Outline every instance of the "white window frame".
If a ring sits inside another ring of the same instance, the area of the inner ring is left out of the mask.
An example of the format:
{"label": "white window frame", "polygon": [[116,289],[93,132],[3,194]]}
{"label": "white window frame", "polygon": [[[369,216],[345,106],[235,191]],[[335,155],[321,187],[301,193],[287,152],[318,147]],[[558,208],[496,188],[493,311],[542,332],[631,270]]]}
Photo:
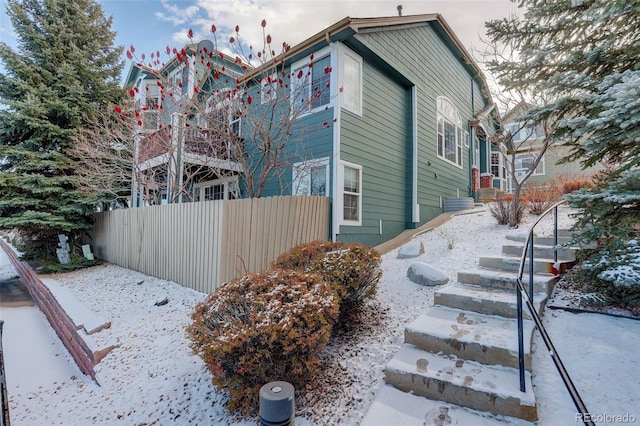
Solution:
{"label": "white window frame", "polygon": [[480,167],[480,141],[474,131],[473,142],[473,165]]}
{"label": "white window frame", "polygon": [[[362,211],[363,189],[363,170],[362,166],[357,164],[341,161],[338,170],[338,183],[339,192],[337,200],[338,200],[338,205],[340,221],[340,225],[355,226],[362,226]],[[358,220],[349,220],[344,217],[344,195],[358,195]],[[351,192],[345,191],[345,168],[357,169],[359,178],[358,180],[359,192]]]}
{"label": "white window frame", "polygon": [[[333,106],[334,90],[334,82],[333,73],[330,73],[329,102],[312,108],[310,102],[312,88],[311,81],[312,76],[305,75],[309,70],[308,66],[310,62],[313,62],[312,70],[317,61],[330,57],[330,65],[333,70],[335,68],[333,51],[330,45],[313,53],[313,61],[309,60],[310,55],[292,64],[290,69],[291,73],[290,83],[291,95],[292,113],[300,117],[320,111],[322,111]],[[305,100],[307,106],[300,113],[296,113],[300,107],[295,105],[297,99],[296,94],[301,84],[297,78],[298,70],[302,69],[305,74],[302,79],[304,85],[308,86],[308,96]]]}
{"label": "white window frame", "polygon": [[[340,104],[343,109],[362,117],[363,89],[363,62],[362,57],[345,46],[341,44],[340,51],[340,66],[339,87],[344,88],[340,96]],[[357,82],[354,84],[350,84],[354,82],[347,81],[346,71],[347,65],[347,60],[352,60],[358,65],[358,71]],[[350,102],[350,99],[355,99],[355,102]]]}
{"label": "white window frame", "polygon": [[[515,171],[517,177],[523,177],[531,169],[522,167],[522,159],[525,157],[533,158],[539,154],[535,152],[526,152],[524,153],[516,153],[514,161]],[[530,176],[540,176],[545,175],[545,156],[543,155],[534,171]]]}
{"label": "white window frame", "polygon": [[[437,119],[436,123],[437,137],[437,156],[447,162],[454,165],[459,168],[463,169],[463,163],[464,153],[462,147],[463,132],[467,132],[462,127],[462,122],[460,114],[457,107],[446,97],[441,96],[437,98]],[[446,123],[454,128],[453,133],[454,142],[453,152],[455,156],[454,162],[447,157],[446,146]]]}
{"label": "white window frame", "polygon": [[206,189],[221,185],[224,187],[223,191],[224,191],[222,200],[236,199],[239,198],[238,185],[238,177],[232,177],[230,178],[218,179],[195,183],[194,183],[192,188],[193,200],[197,202],[206,201],[213,201],[211,200],[205,200],[205,195]]}
{"label": "white window frame", "polygon": [[292,195],[311,195],[311,169],[323,167],[325,168],[325,194],[318,196],[328,196],[329,194],[330,175],[329,170],[329,157],[323,157],[325,158],[314,159],[295,163],[292,169]]}
{"label": "white window frame", "polygon": [[507,129],[508,129],[512,136],[512,142],[517,143],[536,140],[544,137],[544,133],[540,124],[532,127],[526,125],[522,122],[514,122],[507,125]]}
{"label": "white window frame", "polygon": [[[234,126],[237,122],[238,130],[236,136],[241,139],[242,135],[242,118],[239,114],[238,118],[234,118],[233,102],[239,102],[241,98],[241,94],[237,94],[233,99],[224,98],[223,100],[219,100],[215,95],[210,96],[206,103],[205,113],[208,115],[214,112],[222,111],[227,113],[227,120],[228,128],[225,130],[233,131]],[[227,93],[231,89],[226,89],[221,92],[221,94]]]}

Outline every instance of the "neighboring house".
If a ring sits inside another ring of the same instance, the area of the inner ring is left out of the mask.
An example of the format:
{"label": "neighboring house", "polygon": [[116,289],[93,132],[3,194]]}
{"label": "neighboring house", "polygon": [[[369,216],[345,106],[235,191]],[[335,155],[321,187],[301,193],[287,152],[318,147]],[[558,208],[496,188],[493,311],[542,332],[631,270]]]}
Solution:
{"label": "neighboring house", "polygon": [[[440,14],[422,15],[374,18],[345,18],[290,49],[285,66],[290,75],[307,68],[313,54],[312,78],[301,86],[291,85],[290,90],[306,89],[313,101],[297,120],[298,129],[303,129],[297,148],[305,155],[285,173],[277,176],[265,189],[263,196],[295,194],[321,195],[331,198],[331,239],[377,245],[390,239],[407,229],[415,228],[442,213],[445,199],[476,196],[480,174],[491,171],[491,139],[499,119],[482,72]],[[317,96],[312,96],[317,86],[329,88]],[[283,192],[282,179],[290,179]]]}
{"label": "neighboring house", "polygon": [[[237,198],[240,166],[234,161],[233,154],[222,137],[220,144],[212,143],[211,129],[207,129],[202,117],[215,111],[226,118],[217,122],[226,124],[230,132],[241,138],[241,120],[234,113],[228,99],[217,99],[208,95],[212,86],[226,86],[230,91],[245,71],[241,64],[229,57],[217,55],[210,41],[187,45],[157,71],[140,63],[133,64],[125,81],[125,87],[135,92],[136,114],[140,117],[136,147],[137,168],[132,185],[132,206]],[[178,140],[176,131],[171,135],[170,128],[186,128],[182,141]],[[224,70],[214,83],[212,74],[207,70],[213,67]],[[194,55],[206,55],[206,60],[188,60]],[[187,123],[182,121],[186,110],[192,116]],[[225,93],[217,88],[216,93]],[[198,111],[204,107],[206,111]]]}
{"label": "neighboring house", "polygon": [[[520,180],[527,174],[532,167],[535,158],[538,154],[545,139],[544,129],[540,126],[532,127],[522,121],[523,114],[532,106],[522,101],[502,117],[503,128],[508,131],[511,136],[515,153],[515,177]],[[603,170],[604,166],[598,165],[583,169],[579,161],[559,164],[561,160],[569,156],[570,148],[559,143],[555,143],[550,145],[526,183],[539,184],[548,184],[551,178],[557,182],[588,178],[598,171]],[[513,184],[510,172],[507,177],[509,190],[513,188]],[[505,165],[504,174],[511,166]],[[510,157],[505,163],[510,163]],[[504,156],[500,161],[505,162]]]}

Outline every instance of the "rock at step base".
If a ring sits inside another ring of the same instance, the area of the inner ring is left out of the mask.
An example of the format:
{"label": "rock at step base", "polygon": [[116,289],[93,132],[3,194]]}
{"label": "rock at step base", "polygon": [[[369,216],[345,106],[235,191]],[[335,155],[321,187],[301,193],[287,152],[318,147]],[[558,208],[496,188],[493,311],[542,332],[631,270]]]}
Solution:
{"label": "rock at step base", "polygon": [[424,247],[421,241],[413,241],[404,245],[399,249],[397,259],[405,259],[414,258],[419,256],[424,253]]}
{"label": "rock at step base", "polygon": [[449,282],[449,277],[443,272],[423,262],[416,262],[409,267],[407,271],[407,276],[412,282],[423,285],[430,286],[444,285]]}

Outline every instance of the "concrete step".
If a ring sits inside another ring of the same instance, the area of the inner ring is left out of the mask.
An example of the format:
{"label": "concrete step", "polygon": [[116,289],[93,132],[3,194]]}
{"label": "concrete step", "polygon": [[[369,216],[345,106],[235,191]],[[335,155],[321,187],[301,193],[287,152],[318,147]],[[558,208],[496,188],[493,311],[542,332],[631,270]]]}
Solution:
{"label": "concrete step", "polygon": [[532,423],[511,417],[497,417],[489,413],[473,410],[454,404],[436,400],[432,400],[399,390],[389,385],[384,385],[377,392],[375,398],[362,421],[360,422],[360,426],[400,425],[405,426],[446,425],[501,426],[532,426]]}
{"label": "concrete step", "polygon": [[[518,271],[521,259],[519,257],[501,256],[483,256],[479,258],[479,265],[483,267],[516,272]],[[533,265],[534,269],[534,273],[561,274],[572,267],[577,262],[566,260],[559,260],[555,263],[554,259],[536,258],[534,257]],[[525,262],[525,270],[529,271],[529,261],[528,258]]]}
{"label": "concrete step", "polygon": [[[518,368],[518,354],[517,321],[513,319],[487,315],[439,306],[435,306],[408,325],[405,330],[404,341],[426,351],[437,353],[441,352],[447,355],[452,355],[484,364],[492,364]],[[525,366],[527,370],[531,370],[531,355],[530,346],[534,323],[527,320],[524,324],[524,338]]]}
{"label": "concrete step", "polygon": [[[554,246],[554,240],[553,236],[534,236],[534,245],[543,246]],[[520,234],[512,234],[506,235],[506,239],[513,241],[525,243],[527,238],[527,233],[522,233]],[[571,237],[565,236],[558,236],[558,245],[569,243],[571,241]]]}
{"label": "concrete step", "polygon": [[[501,288],[506,289],[515,289],[517,274],[515,271],[510,271],[486,269],[477,269],[479,270],[462,271],[458,272],[457,279],[458,283],[477,285],[485,287]],[[555,284],[561,278],[557,275],[541,274],[534,273],[533,278],[533,283],[534,293],[543,292],[550,294]],[[526,271],[523,275],[523,281],[528,288],[529,275]]]}
{"label": "concrete step", "polygon": [[530,372],[525,372],[527,392],[519,392],[519,374],[517,369],[485,365],[451,356],[440,355],[421,350],[411,344],[405,344],[387,365],[384,374],[385,382],[400,390],[431,399],[453,403],[481,411],[487,411],[497,415],[503,415],[533,421],[537,420],[535,397],[532,390]]}
{"label": "concrete step", "polygon": [[[487,315],[498,315],[507,318],[517,318],[517,302],[515,289],[510,290],[455,283],[451,283],[435,291],[434,298],[434,304],[447,307],[461,309]],[[537,292],[534,297],[534,304],[538,314],[541,314],[547,299],[547,292]],[[527,308],[523,301],[523,317],[526,319],[532,319]]]}
{"label": "concrete step", "polygon": [[[524,246],[523,244],[507,244],[502,246],[502,254],[509,256],[520,257],[522,254]],[[554,259],[554,248],[547,246],[534,246],[534,258],[541,258]],[[558,255],[558,259],[565,260],[575,260],[576,249],[572,248],[562,248],[557,250]]]}

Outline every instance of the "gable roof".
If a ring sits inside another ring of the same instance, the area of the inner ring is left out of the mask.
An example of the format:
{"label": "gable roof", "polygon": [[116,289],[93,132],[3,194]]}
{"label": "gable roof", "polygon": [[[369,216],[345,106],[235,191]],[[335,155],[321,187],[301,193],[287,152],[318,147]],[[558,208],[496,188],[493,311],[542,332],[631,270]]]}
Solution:
{"label": "gable roof", "polygon": [[[138,79],[142,76],[146,79],[159,79],[159,75],[167,75],[184,62],[178,59],[179,54],[190,56],[195,52],[199,52],[199,44],[192,43],[184,46],[181,51],[175,54],[165,63],[158,69],[154,69],[150,66],[146,65],[142,62],[132,62],[123,86],[128,87],[135,84]],[[243,74],[233,69],[233,67],[246,65],[248,69],[254,68],[249,64],[242,62],[238,65],[237,61],[231,56],[213,49],[210,53],[214,59],[211,61],[227,63],[225,73],[234,78],[239,78]]]}
{"label": "gable roof", "polygon": [[[504,122],[511,121],[517,121],[518,116],[522,114],[521,113],[533,108],[534,105],[523,100],[516,105],[503,115],[502,120]],[[513,116],[513,120],[512,119]]]}
{"label": "gable roof", "polygon": [[449,47],[459,51],[465,63],[469,65],[474,74],[483,75],[481,70],[441,14],[436,13],[432,14],[425,14],[387,17],[357,18],[346,17],[327,28],[310,37],[292,48],[288,55],[295,56],[324,41],[327,44],[331,42],[342,40],[365,29],[388,27],[420,23],[433,23],[439,35],[445,39],[445,41],[450,41]]}
{"label": "gable roof", "polygon": [[[414,24],[430,23],[437,34],[444,42],[446,46],[454,52],[468,72],[475,78],[480,79],[479,83],[484,93],[489,93],[489,87],[485,76],[473,58],[440,13],[427,14],[384,17],[358,18],[346,17],[294,46],[288,51],[277,56],[273,61],[257,67],[246,74],[244,78],[249,79],[253,78],[284,59],[286,63],[292,63],[309,55],[315,51],[334,42],[352,40],[352,36],[370,29],[378,29],[383,30],[389,28]],[[406,80],[405,76],[396,71],[391,64],[385,64],[402,80]],[[489,103],[493,103],[489,94],[487,98]]]}

